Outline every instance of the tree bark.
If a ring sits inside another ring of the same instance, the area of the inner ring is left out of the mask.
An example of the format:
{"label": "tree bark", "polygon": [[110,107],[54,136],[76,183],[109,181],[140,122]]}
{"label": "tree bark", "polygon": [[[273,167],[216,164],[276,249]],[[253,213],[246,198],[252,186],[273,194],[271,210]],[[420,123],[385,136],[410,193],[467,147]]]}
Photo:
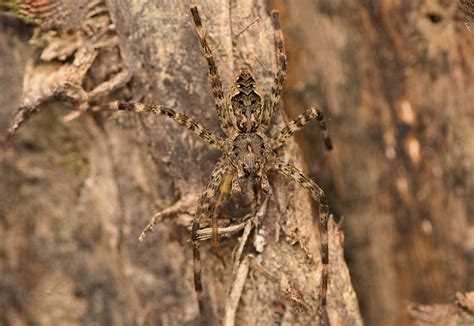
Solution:
{"label": "tree bark", "polygon": [[296,115],[309,106],[323,107],[329,118],[328,126],[335,143],[334,153],[327,159],[314,149],[314,145],[321,137],[318,130],[307,128],[299,138],[304,154],[308,158],[310,174],[319,177],[337,214],[345,217],[346,253],[364,319],[370,325],[409,325],[407,306],[410,302],[425,304],[454,301],[456,292],[472,291],[474,278],[473,242],[474,206],[473,104],[474,36],[471,22],[473,1],[353,1],[298,1],[273,1],[282,14],[289,52],[290,73],[287,79],[284,103],[289,115]]}
{"label": "tree bark", "polygon": [[[191,198],[196,202],[219,155],[189,132],[164,119],[155,116],[129,113],[112,114],[87,112],[67,125],[61,118],[68,113],[65,103],[53,97],[10,141],[2,144],[2,240],[2,287],[7,295],[0,308],[5,323],[27,322],[75,324],[82,323],[121,324],[183,324],[199,321],[192,277],[192,257],[189,227],[195,204],[157,226],[142,245],[138,240],[138,236],[153,214],[185,198]],[[216,258],[212,246],[204,242],[202,253],[205,300],[214,323],[221,323],[224,319],[237,324],[268,324],[281,320],[286,324],[315,324],[321,267],[318,234],[309,196],[296,185],[273,173],[269,178],[274,192],[258,230],[244,250],[243,260],[250,265],[249,277],[244,278],[243,291],[233,318],[228,297],[235,278],[230,268],[224,269]],[[98,49],[97,57],[91,56],[92,62],[79,86],[89,93],[120,67],[129,71],[133,78],[127,87],[102,96],[100,103],[115,100],[134,100],[171,107],[190,116],[217,132],[218,126],[205,63],[189,12],[189,4],[181,1],[154,1],[109,0],[106,4],[117,33],[120,52],[115,48]],[[240,66],[251,66],[264,92],[269,93],[276,67],[273,33],[265,1],[261,0],[223,1],[199,1],[199,7],[220,72],[228,88]],[[18,33],[11,29],[0,32],[3,42],[12,44],[10,53],[1,52],[3,71],[2,86],[16,80],[8,99],[3,91],[0,96],[7,114],[1,113],[3,131],[19,103],[19,77],[26,65],[23,99],[28,98],[45,76],[67,64],[79,51],[52,62],[24,56],[25,43],[18,42]],[[343,234],[334,223],[330,223],[330,279],[328,305],[330,321],[334,324],[361,324],[357,302],[343,257]],[[234,224],[250,211],[254,200],[250,195],[230,199],[221,214],[223,223]],[[304,167],[298,147],[291,141],[280,154],[297,166]],[[238,237],[222,240],[225,256],[230,258]],[[7,66],[3,58],[16,61],[15,65]],[[286,117],[280,116],[276,119],[281,126]],[[253,248],[255,243],[263,244],[263,250]],[[11,26],[13,20],[7,19],[4,25]]]}

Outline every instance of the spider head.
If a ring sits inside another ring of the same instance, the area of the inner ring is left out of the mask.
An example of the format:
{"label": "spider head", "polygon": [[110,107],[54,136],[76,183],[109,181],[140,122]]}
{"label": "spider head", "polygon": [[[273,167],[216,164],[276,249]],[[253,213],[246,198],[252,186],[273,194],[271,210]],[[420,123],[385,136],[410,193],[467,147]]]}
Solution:
{"label": "spider head", "polygon": [[235,83],[235,91],[231,97],[230,103],[231,101],[232,112],[235,118],[237,129],[242,132],[247,133],[256,131],[259,125],[263,102],[261,96],[258,91],[256,81],[250,70],[246,69],[242,69]]}

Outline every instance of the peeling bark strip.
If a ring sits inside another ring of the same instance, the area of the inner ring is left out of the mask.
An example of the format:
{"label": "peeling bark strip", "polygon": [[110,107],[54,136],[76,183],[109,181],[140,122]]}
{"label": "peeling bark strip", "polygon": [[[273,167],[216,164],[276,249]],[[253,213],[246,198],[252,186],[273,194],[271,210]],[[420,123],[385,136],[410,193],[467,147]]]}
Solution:
{"label": "peeling bark strip", "polygon": [[[201,193],[217,157],[208,145],[198,142],[192,134],[156,117],[121,113],[114,120],[86,114],[69,125],[63,125],[53,118],[66,113],[64,108],[53,110],[54,102],[48,105],[17,134],[2,167],[2,173],[8,175],[6,196],[0,203],[9,213],[8,244],[16,244],[17,250],[7,249],[12,260],[26,261],[21,266],[11,263],[8,272],[8,283],[31,293],[47,293],[50,284],[63,283],[70,300],[42,301],[40,305],[31,305],[27,296],[0,315],[24,318],[47,318],[52,310],[64,312],[66,323],[81,321],[133,324],[185,324],[199,319],[192,281],[192,255],[188,232],[189,216],[195,208],[176,204]],[[322,265],[319,253],[319,243],[309,197],[304,191],[276,174],[270,177],[273,195],[263,216],[254,230],[260,248],[257,252],[249,245],[243,249],[243,257],[253,250],[261,267],[250,279],[244,277],[255,268],[244,258],[242,268],[236,268],[239,283],[235,284],[231,268],[223,270],[210,245],[205,242],[201,244],[205,304],[214,323],[220,324],[222,315],[238,324],[268,324],[281,319],[286,323],[313,324],[316,319]],[[152,4],[148,1],[122,1],[107,1],[116,29],[124,67],[133,73],[134,81],[127,99],[170,107],[199,121],[206,121],[209,130],[217,130],[217,118],[207,77],[207,67],[190,21],[189,6],[180,1]],[[199,5],[208,34],[209,46],[214,50],[216,63],[227,87],[240,67],[251,66],[263,92],[269,95],[277,65],[271,23],[264,1],[200,1]],[[342,254],[342,232],[330,221],[329,234],[330,261],[328,299],[329,320],[350,325],[361,324],[356,300]],[[143,246],[136,239],[155,211],[173,204],[179,208],[172,222],[157,224],[157,232],[148,236]],[[229,218],[242,219],[250,211],[254,199],[243,196],[234,199],[220,211],[222,227],[230,224]],[[281,154],[296,166],[303,165],[295,142],[288,141]],[[83,87],[96,78],[109,63],[99,59],[87,72]],[[224,257],[231,257],[234,247],[239,245],[235,236],[222,242]],[[83,163],[70,173],[71,164],[78,156]],[[24,193],[19,184],[30,189]],[[34,152],[29,144],[38,144]],[[11,113],[18,103],[11,103]],[[225,304],[230,289],[232,295]]]}
{"label": "peeling bark strip", "polygon": [[[116,74],[107,80],[101,80],[91,89],[86,91],[85,79],[87,74],[101,53],[116,50],[117,40],[104,1],[96,0],[87,2],[83,0],[72,3],[48,0],[42,1],[23,1],[11,0],[1,4],[1,9],[29,23],[37,24],[36,32],[30,42],[40,51],[39,62],[32,61],[30,67],[35,70],[26,75],[24,79],[24,89],[21,103],[8,131],[8,136],[12,136],[32,115],[40,110],[45,102],[53,100],[71,101],[77,103],[77,111],[64,116],[66,121],[73,120],[92,106],[99,99],[124,86],[130,80],[130,75],[127,70],[116,65],[108,64],[103,69],[107,75]],[[123,70],[117,73],[119,69]]]}

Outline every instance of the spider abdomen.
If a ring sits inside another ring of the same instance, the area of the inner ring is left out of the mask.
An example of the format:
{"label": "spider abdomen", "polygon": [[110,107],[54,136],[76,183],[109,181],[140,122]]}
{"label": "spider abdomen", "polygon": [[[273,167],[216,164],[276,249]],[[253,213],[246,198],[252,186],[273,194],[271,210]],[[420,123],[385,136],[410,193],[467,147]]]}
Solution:
{"label": "spider abdomen", "polygon": [[247,133],[256,131],[260,123],[263,104],[261,95],[259,93],[256,81],[250,70],[246,69],[242,69],[234,84],[234,91],[230,99],[230,103],[236,126],[239,131]]}

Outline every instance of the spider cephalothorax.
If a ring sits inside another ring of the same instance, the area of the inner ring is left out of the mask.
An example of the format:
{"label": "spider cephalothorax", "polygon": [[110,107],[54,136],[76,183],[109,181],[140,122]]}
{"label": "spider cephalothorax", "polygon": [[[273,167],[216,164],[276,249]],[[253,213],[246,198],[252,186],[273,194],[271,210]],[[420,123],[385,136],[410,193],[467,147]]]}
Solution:
{"label": "spider cephalothorax", "polygon": [[229,163],[233,166],[236,171],[236,176],[238,180],[234,180],[233,185],[233,191],[236,192],[240,191],[239,183],[242,179],[253,178],[256,182],[260,182],[261,187],[264,192],[268,192],[269,188],[266,173],[274,158],[273,150],[269,145],[269,139],[264,134],[257,132],[250,133],[237,133],[232,140],[229,151],[228,151],[226,156]]}
{"label": "spider cephalothorax", "polygon": [[[224,152],[212,173],[207,186],[201,197],[192,225],[192,233],[194,278],[200,313],[205,321],[206,315],[201,277],[201,263],[198,232],[202,221],[211,218],[212,236],[218,256],[224,261],[218,240],[218,227],[215,209],[231,192],[240,190],[239,183],[244,180],[251,180],[261,188],[266,195],[269,191],[269,184],[266,174],[271,171],[276,171],[297,183],[307,190],[314,200],[319,201],[319,222],[322,269],[319,309],[318,311],[322,320],[327,321],[326,304],[326,297],[328,282],[328,265],[329,261],[328,238],[328,208],[323,190],[300,170],[277,156],[276,149],[283,145],[291,136],[309,122],[317,120],[323,133],[323,137],[327,150],[332,146],[320,111],[311,107],[293,120],[273,137],[269,137],[266,133],[272,118],[276,112],[286,71],[286,58],[278,13],[272,11],[272,18],[274,26],[278,68],[268,101],[263,101],[254,76],[249,69],[242,69],[234,83],[229,94],[225,94],[220,76],[210,48],[207,42],[204,28],[196,6],[192,6],[191,11],[196,28],[208,65],[212,89],[215,99],[217,115],[227,138],[222,138],[199,123],[188,117],[171,109],[156,105],[148,105],[136,103],[113,103],[109,109],[139,112],[150,112],[167,117],[190,130],[210,145]],[[156,220],[154,217],[141,236],[141,240],[152,229]]]}

